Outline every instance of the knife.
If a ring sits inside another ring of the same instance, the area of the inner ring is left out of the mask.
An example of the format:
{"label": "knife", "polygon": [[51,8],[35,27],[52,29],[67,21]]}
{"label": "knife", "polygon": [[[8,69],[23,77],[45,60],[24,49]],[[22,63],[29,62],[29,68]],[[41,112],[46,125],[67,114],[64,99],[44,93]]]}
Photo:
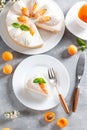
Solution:
{"label": "knife", "polygon": [[73,102],[72,111],[75,112],[78,104],[79,94],[80,90],[80,86],[79,86],[81,79],[83,75],[85,64],[85,56],[83,52],[79,57],[77,64],[76,71],[76,83],[77,85],[75,89],[74,98]]}

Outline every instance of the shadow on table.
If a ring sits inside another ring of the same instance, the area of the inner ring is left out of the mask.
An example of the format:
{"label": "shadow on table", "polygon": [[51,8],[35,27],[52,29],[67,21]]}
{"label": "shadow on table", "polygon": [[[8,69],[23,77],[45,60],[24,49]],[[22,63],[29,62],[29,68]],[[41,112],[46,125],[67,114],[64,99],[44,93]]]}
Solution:
{"label": "shadow on table", "polygon": [[7,123],[11,121],[12,120],[9,120],[5,119],[3,115],[1,115],[0,118],[0,126]]}
{"label": "shadow on table", "polygon": [[52,126],[51,130],[61,130],[61,128],[59,128],[56,124],[56,123]]}
{"label": "shadow on table", "polygon": [[70,56],[67,51],[67,49],[65,49],[62,53],[62,58],[69,58]]}

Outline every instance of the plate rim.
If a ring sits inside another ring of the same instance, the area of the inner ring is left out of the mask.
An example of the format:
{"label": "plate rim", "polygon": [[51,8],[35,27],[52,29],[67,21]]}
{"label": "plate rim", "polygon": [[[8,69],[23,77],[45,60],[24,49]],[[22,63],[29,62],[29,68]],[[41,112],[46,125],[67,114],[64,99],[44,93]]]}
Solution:
{"label": "plate rim", "polygon": [[43,57],[48,57],[53,59],[57,61],[58,63],[59,64],[63,67],[65,72],[66,72],[67,78],[68,84],[67,82],[68,86],[66,96],[64,97],[65,99],[68,94],[70,87],[70,77],[68,71],[65,66],[64,66],[62,62],[61,62],[56,58],[52,56],[44,54],[39,54],[41,55],[33,55],[26,58],[18,64],[18,65],[15,70],[13,74],[12,81],[12,85],[13,91],[18,101],[26,107],[33,110],[39,111],[43,111],[52,109],[59,105],[59,103],[55,104],[55,106],[43,109],[38,108],[40,109],[35,108],[35,109],[30,106],[26,105],[27,104],[22,102],[22,101],[15,92],[14,87],[14,82],[13,84],[14,80],[14,77],[18,68],[19,68],[21,64],[24,64],[22,63],[29,59],[30,60],[31,59],[32,61],[32,57],[39,57],[37,56],[41,57],[45,56]]}

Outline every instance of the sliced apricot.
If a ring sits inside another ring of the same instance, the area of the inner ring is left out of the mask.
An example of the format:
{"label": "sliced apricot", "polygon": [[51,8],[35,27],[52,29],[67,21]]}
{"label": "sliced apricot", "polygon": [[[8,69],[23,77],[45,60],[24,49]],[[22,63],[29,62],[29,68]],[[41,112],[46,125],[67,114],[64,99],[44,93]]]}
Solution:
{"label": "sliced apricot", "polygon": [[68,124],[68,120],[65,118],[61,118],[57,120],[57,126],[60,126],[58,127],[63,128],[67,126]]}
{"label": "sliced apricot", "polygon": [[44,16],[44,21],[46,21],[46,22],[50,20],[52,18],[49,16]]}
{"label": "sliced apricot", "polygon": [[37,13],[32,13],[32,17],[36,19],[41,15],[44,15],[47,10],[48,9],[43,9],[36,12]]}
{"label": "sliced apricot", "polygon": [[26,8],[22,7],[21,12],[22,10],[22,14],[29,17],[30,16],[30,12],[28,8]]}
{"label": "sliced apricot", "polygon": [[40,85],[39,83],[40,87],[45,94],[48,94],[48,91],[46,87],[45,83],[41,83]]}
{"label": "sliced apricot", "polygon": [[55,118],[56,116],[54,112],[49,112],[51,111],[47,112],[44,114],[44,118],[46,122],[52,122]]}
{"label": "sliced apricot", "polygon": [[47,10],[48,9],[42,9],[37,12],[38,13],[41,15],[45,14]]}
{"label": "sliced apricot", "polygon": [[44,16],[44,17],[39,19],[39,22],[44,23],[50,21],[51,17],[49,16]]}
{"label": "sliced apricot", "polygon": [[6,64],[3,68],[3,73],[9,75],[7,74],[11,74],[13,69],[11,65],[10,64]]}
{"label": "sliced apricot", "polygon": [[32,9],[34,11],[37,7],[37,3],[35,2]]}
{"label": "sliced apricot", "polygon": [[29,29],[31,35],[33,36],[35,33],[32,27],[30,27],[30,31]]}
{"label": "sliced apricot", "polygon": [[32,17],[35,19],[37,19],[38,18],[38,14],[34,13],[32,13]]}
{"label": "sliced apricot", "polygon": [[25,16],[20,16],[17,18],[19,22],[26,22],[27,20]]}
{"label": "sliced apricot", "polygon": [[10,52],[8,51],[6,51],[2,53],[2,58],[4,61],[8,61],[13,59],[13,54]]}
{"label": "sliced apricot", "polygon": [[70,55],[74,55],[78,52],[78,48],[74,45],[70,45],[68,48],[68,52]]}

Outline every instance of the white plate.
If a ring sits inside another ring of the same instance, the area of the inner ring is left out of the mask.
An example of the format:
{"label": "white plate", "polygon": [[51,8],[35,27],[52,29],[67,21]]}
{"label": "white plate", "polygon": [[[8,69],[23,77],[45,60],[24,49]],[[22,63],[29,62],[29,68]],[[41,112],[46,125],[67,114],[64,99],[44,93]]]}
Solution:
{"label": "white plate", "polygon": [[[64,22],[62,28],[60,32],[56,34],[54,34],[50,32],[39,29],[39,31],[44,42],[44,46],[42,48],[34,49],[25,48],[15,43],[10,37],[7,31],[6,24],[6,20],[5,22],[6,16],[6,15],[8,11],[12,4],[9,2],[1,13],[0,16],[0,20],[1,18],[0,23],[0,34],[5,43],[11,48],[16,51],[24,54],[32,54],[30,55],[34,54],[38,54],[46,52],[53,48],[59,43],[63,36],[65,30],[65,26]],[[61,18],[64,19],[64,16],[62,11],[58,5],[53,1],[52,0],[53,4],[56,4],[57,5],[60,12]]]}
{"label": "white plate", "polygon": [[76,21],[77,17],[76,17],[78,9],[80,9],[81,6],[86,3],[87,5],[87,2],[83,1],[79,1],[81,2],[77,2],[73,7],[72,5],[72,9],[71,7],[67,14],[65,20],[65,24],[68,30],[74,35],[84,40],[87,40],[87,29],[84,29],[80,26],[79,25]]}
{"label": "white plate", "polygon": [[[29,108],[36,110],[47,110],[52,108],[59,104],[59,101],[57,92],[54,86],[50,84],[47,72],[48,68],[53,67],[54,67],[55,71],[56,71],[59,85],[61,86],[60,89],[64,97],[66,97],[67,94],[70,86],[70,81],[68,73],[66,69],[61,62],[54,58],[50,56],[46,55],[35,55],[37,56],[32,56],[27,58],[20,63],[16,69],[14,73],[12,82],[13,86],[13,90],[16,96],[20,102]],[[25,90],[25,83],[32,75],[34,76],[36,74],[41,74],[45,76],[48,82],[48,86],[51,91],[52,96],[51,94],[50,96],[43,98],[42,94],[37,96],[35,93],[27,94]]]}

